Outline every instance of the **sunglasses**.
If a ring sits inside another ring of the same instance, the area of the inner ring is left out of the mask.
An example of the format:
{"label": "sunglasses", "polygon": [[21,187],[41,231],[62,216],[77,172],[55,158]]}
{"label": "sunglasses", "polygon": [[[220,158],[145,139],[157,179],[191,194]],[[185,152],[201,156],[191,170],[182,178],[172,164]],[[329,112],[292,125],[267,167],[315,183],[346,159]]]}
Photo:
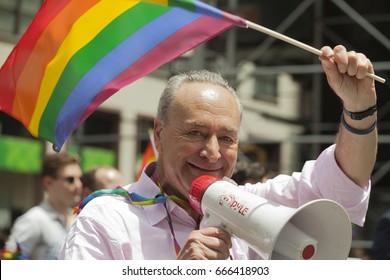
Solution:
{"label": "sunglasses", "polygon": [[58,177],[55,179],[60,179],[65,181],[70,184],[71,184],[75,183],[76,179],[80,179],[80,177],[68,176],[66,177]]}

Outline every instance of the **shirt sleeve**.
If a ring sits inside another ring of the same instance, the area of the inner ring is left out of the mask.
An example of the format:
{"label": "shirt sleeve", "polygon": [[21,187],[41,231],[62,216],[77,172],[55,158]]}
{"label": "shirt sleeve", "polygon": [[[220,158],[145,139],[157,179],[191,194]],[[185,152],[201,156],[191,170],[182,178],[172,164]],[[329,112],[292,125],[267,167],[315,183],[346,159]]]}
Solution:
{"label": "shirt sleeve", "polygon": [[59,254],[59,259],[70,260],[101,260],[124,259],[120,249],[120,240],[109,226],[85,216],[79,216],[71,228],[67,236],[67,238]]}
{"label": "shirt sleeve", "polygon": [[337,164],[334,153],[335,145],[332,145],[321,153],[316,161],[307,161],[304,165],[301,172],[295,172],[290,176],[284,175],[280,175],[264,183],[250,184],[246,184],[243,188],[247,190],[277,203],[287,206],[296,208],[310,201],[323,198],[332,200],[344,207],[352,222],[360,226],[364,225],[368,205],[371,186],[371,182],[366,186],[362,188],[349,179]]}
{"label": "shirt sleeve", "polygon": [[8,250],[15,251],[17,247],[17,244],[19,244],[23,252],[30,256],[37,246],[40,241],[41,232],[40,231],[39,226],[36,221],[32,219],[26,214],[19,217],[15,222],[11,230],[11,234],[5,246]]}
{"label": "shirt sleeve", "polygon": [[[86,205],[72,225],[65,241],[60,251],[59,259],[72,260],[119,260],[132,259],[132,249],[130,243],[125,241],[127,232],[123,229],[124,225],[123,218],[120,214],[121,208],[114,207],[122,204],[117,202],[116,198],[100,197],[93,200]],[[111,204],[100,203],[109,200]]]}

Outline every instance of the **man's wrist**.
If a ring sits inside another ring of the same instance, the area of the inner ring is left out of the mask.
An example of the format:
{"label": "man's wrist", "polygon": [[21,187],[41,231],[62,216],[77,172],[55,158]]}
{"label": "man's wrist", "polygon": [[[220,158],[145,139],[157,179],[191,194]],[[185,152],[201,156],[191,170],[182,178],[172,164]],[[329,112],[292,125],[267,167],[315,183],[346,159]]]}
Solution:
{"label": "man's wrist", "polygon": [[345,109],[345,108],[343,109],[345,114],[349,116],[352,120],[361,120],[367,117],[373,115],[377,110],[377,108],[376,103],[375,105],[371,107],[366,110],[358,112],[352,112]]}
{"label": "man's wrist", "polygon": [[344,117],[344,113],[342,113],[341,116],[341,124],[350,132],[356,135],[366,135],[372,132],[376,128],[377,124],[377,120],[375,117],[374,123],[369,127],[365,129],[360,129],[353,127],[346,122]]}

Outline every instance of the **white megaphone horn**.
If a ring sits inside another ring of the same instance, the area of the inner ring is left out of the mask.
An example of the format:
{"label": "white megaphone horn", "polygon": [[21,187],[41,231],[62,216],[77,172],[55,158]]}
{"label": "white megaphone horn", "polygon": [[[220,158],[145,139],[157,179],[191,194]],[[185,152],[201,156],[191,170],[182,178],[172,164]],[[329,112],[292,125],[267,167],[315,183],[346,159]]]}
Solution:
{"label": "white megaphone horn", "polygon": [[231,234],[243,240],[264,259],[289,259],[304,260],[315,259],[340,260],[348,257],[352,241],[352,232],[351,223],[345,210],[336,202],[326,199],[320,199],[309,202],[296,209],[281,205],[248,192],[225,180],[212,176],[205,175],[199,177],[193,181],[189,197],[191,206],[203,216],[201,226],[215,226],[223,228]]}

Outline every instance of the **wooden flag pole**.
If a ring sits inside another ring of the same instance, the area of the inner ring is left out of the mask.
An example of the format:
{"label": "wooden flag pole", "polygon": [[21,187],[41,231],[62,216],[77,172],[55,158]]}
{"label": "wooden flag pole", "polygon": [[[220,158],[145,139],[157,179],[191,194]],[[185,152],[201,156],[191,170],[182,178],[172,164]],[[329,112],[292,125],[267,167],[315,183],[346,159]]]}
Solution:
{"label": "wooden flag pole", "polygon": [[[246,21],[247,27],[261,32],[286,42],[296,46],[310,52],[316,55],[321,56],[322,52],[319,50],[306,44],[289,37],[277,32],[260,25],[254,23],[249,21]],[[367,76],[379,82],[384,83],[385,83],[386,80],[372,73],[368,73]]]}

